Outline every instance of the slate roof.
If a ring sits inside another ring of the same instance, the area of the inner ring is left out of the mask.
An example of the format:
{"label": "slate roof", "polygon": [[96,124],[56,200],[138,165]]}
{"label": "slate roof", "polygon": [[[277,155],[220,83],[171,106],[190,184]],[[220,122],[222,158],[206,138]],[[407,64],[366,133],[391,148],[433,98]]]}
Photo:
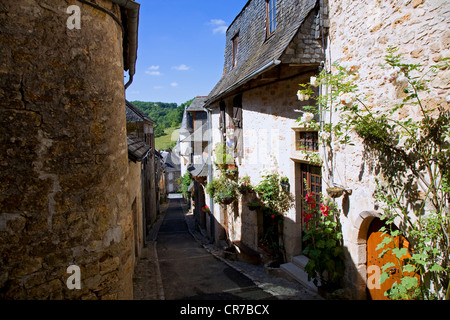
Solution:
{"label": "slate roof", "polygon": [[181,132],[185,133],[187,131],[191,133],[193,130],[193,120],[191,116],[187,111],[187,109],[186,108],[184,112],[180,129],[180,134]]}
{"label": "slate roof", "polygon": [[129,159],[133,161],[134,162],[140,162],[144,160],[148,155],[151,150],[151,147],[145,143],[145,142],[135,135],[131,134],[132,135],[127,136],[128,151]]}
{"label": "slate roof", "polygon": [[169,152],[162,152],[163,159],[166,166],[167,171],[180,171],[181,169],[180,159],[176,153],[176,152],[171,151]]}
{"label": "slate roof", "polygon": [[126,100],[126,116],[127,122],[137,122],[146,121],[155,124],[156,122],[150,118],[144,113],[130,102]]}
{"label": "slate roof", "polygon": [[[287,48],[307,17],[316,6],[318,0],[277,0],[277,26],[274,34],[270,37],[266,39],[266,6],[265,1],[257,0],[250,0],[246,5],[227,30],[226,43],[226,55],[223,76],[212,90],[206,103],[208,105],[214,102],[227,93],[251,80],[255,76],[270,69],[280,63],[280,59]],[[232,68],[232,39],[237,35],[239,36],[238,53],[238,62],[236,67]]]}
{"label": "slate roof", "polygon": [[189,107],[187,109],[188,112],[195,112],[202,111],[206,111],[204,107],[205,105],[205,103],[208,97],[206,96],[197,96],[193,101]]}
{"label": "slate roof", "polygon": [[206,162],[203,163],[190,166],[187,170],[190,172],[193,177],[207,177],[208,175],[208,166]]}

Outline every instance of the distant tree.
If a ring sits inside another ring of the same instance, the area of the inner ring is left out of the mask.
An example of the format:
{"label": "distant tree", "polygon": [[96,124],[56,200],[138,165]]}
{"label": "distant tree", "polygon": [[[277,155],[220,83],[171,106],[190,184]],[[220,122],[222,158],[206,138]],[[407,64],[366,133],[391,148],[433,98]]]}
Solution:
{"label": "distant tree", "polygon": [[178,128],[181,126],[183,115],[185,108],[189,107],[194,99],[192,99],[187,101],[179,106],[175,103],[155,102],[132,101],[133,106],[134,105],[152,119],[156,122],[155,137],[160,137],[165,135],[165,129],[173,127]]}

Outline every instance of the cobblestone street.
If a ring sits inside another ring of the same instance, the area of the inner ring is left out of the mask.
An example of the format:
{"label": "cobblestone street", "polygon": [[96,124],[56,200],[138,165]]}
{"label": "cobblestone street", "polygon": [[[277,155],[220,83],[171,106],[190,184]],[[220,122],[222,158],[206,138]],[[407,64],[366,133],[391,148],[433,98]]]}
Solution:
{"label": "cobblestone street", "polygon": [[[266,274],[263,266],[258,266],[239,261],[231,261],[224,258],[222,250],[209,243],[195,227],[193,215],[188,212],[187,207],[181,200],[171,199],[169,205],[165,205],[165,211],[150,233],[149,241],[135,272],[134,281],[134,300],[153,300],[192,299],[216,300],[237,299],[264,300],[276,299],[281,300],[321,300],[321,297],[311,292],[298,283],[292,282],[280,277]],[[177,248],[189,256],[180,256],[176,259],[172,258],[166,259],[161,256],[163,252],[174,250],[169,244],[165,244],[169,235]],[[182,274],[180,279],[175,279],[174,274],[169,274],[169,269]],[[188,244],[191,239],[195,239],[196,247]],[[178,284],[175,288],[168,284],[173,280]],[[182,285],[185,281],[191,284],[189,289]],[[229,276],[221,278],[222,271]],[[213,272],[214,276],[208,277],[208,272]],[[185,233],[183,230],[183,226],[187,226]],[[184,220],[177,219],[184,216]]]}

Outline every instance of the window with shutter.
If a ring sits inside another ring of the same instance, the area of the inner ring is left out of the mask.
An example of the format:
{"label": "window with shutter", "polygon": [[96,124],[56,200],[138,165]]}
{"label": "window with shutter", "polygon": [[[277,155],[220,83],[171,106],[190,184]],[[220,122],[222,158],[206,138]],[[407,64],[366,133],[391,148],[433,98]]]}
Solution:
{"label": "window with shutter", "polygon": [[222,137],[223,141],[225,141],[226,131],[226,106],[224,102],[222,100],[220,103],[220,107],[219,126],[222,133]]}
{"label": "window with shutter", "polygon": [[239,95],[234,98],[233,103],[233,116],[234,138],[234,146],[235,152],[237,157],[243,157],[243,120],[242,99],[242,95]]}

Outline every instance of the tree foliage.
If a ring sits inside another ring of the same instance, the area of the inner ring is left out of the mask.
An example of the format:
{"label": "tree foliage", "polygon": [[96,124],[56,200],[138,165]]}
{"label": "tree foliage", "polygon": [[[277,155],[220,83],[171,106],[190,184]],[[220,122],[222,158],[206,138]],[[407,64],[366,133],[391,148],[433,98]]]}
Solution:
{"label": "tree foliage", "polygon": [[193,100],[192,99],[178,106],[176,103],[154,102],[133,101],[132,104],[143,112],[156,122],[155,135],[156,138],[165,135],[164,130],[168,128],[175,127],[180,127],[182,120],[184,111],[186,107],[190,106]]}

